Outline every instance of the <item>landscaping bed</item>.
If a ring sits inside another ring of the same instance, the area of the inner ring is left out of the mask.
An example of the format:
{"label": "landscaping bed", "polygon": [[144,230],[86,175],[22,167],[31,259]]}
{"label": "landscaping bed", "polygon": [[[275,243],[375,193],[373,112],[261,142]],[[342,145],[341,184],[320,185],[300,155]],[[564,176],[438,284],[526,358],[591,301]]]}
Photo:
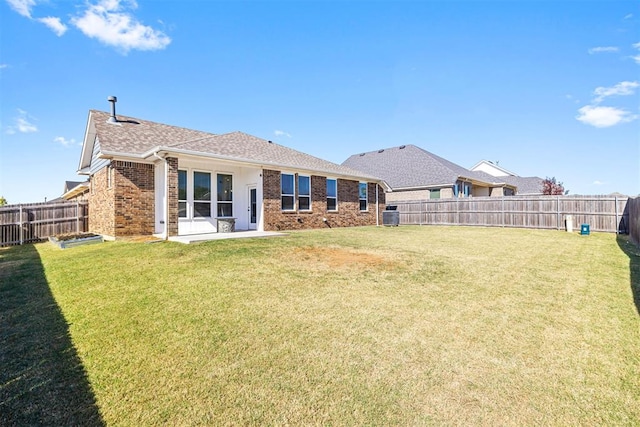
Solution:
{"label": "landscaping bed", "polygon": [[53,244],[57,246],[62,249],[84,245],[89,244],[99,243],[103,242],[103,237],[92,233],[72,233],[74,234],[69,234],[54,236],[49,237],[49,241]]}

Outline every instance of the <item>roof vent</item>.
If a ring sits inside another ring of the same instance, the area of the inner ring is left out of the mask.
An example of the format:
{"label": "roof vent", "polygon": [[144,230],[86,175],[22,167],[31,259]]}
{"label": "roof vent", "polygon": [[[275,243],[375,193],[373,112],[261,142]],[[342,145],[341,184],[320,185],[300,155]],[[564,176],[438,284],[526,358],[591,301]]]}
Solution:
{"label": "roof vent", "polygon": [[398,148],[400,149],[404,149],[406,146],[407,145],[402,145]]}
{"label": "roof vent", "polygon": [[270,140],[266,141],[270,144],[271,144],[274,142]]}
{"label": "roof vent", "polygon": [[107,121],[109,123],[118,123],[117,117],[116,116],[116,112],[115,105],[117,101],[117,97],[115,96],[110,96],[106,99],[111,103],[111,115]]}
{"label": "roof vent", "polygon": [[359,155],[360,157],[365,156],[366,153],[362,153]]}
{"label": "roof vent", "polygon": [[379,151],[378,149],[378,153],[381,153],[385,151],[384,149],[380,149]]}

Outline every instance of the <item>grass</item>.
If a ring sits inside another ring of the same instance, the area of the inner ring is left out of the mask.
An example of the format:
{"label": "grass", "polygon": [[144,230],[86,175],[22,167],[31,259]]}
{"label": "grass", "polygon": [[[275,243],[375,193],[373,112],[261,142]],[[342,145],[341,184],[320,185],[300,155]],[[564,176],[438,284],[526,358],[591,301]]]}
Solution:
{"label": "grass", "polygon": [[595,233],[589,236],[550,231],[410,226],[394,228],[360,228],[297,232],[281,238],[213,241],[199,244],[111,242],[62,250],[48,244],[0,249],[0,365],[9,367],[0,374],[0,424],[137,425],[640,425],[640,252],[623,237]]}

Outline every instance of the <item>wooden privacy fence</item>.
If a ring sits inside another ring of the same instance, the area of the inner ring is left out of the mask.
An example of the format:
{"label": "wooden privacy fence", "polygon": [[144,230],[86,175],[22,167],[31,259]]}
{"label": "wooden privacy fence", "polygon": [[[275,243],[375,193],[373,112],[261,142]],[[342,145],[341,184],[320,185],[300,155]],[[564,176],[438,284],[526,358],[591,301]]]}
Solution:
{"label": "wooden privacy fence", "polygon": [[493,226],[502,227],[546,229],[565,229],[568,216],[570,216],[574,229],[580,230],[581,224],[588,224],[590,231],[625,233],[629,232],[629,217],[627,205],[628,197],[602,196],[507,196],[499,198],[491,197],[478,197],[399,202],[394,204],[399,212],[400,224]]}
{"label": "wooden privacy fence", "polygon": [[16,245],[40,241],[56,235],[84,232],[88,230],[88,203],[84,201],[73,201],[69,202],[62,202],[9,205],[0,207],[0,246]]}
{"label": "wooden privacy fence", "polygon": [[631,199],[629,199],[627,204],[628,208],[629,222],[629,232],[631,240],[638,246],[640,246],[640,197]]}

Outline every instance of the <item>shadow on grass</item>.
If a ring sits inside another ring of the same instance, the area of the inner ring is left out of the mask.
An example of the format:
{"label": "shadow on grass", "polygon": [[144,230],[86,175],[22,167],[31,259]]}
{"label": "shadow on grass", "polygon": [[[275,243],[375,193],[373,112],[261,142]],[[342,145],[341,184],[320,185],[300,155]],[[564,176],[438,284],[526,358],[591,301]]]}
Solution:
{"label": "shadow on grass", "polygon": [[0,249],[0,425],[7,426],[53,425],[58,426],[104,426],[83,366],[74,348],[64,316],[50,291],[38,253],[33,245],[26,245]]}
{"label": "shadow on grass", "polygon": [[632,291],[634,302],[638,313],[640,316],[640,249],[631,242],[629,236],[619,235],[617,237],[617,242],[622,251],[629,257],[630,279],[630,286]]}

